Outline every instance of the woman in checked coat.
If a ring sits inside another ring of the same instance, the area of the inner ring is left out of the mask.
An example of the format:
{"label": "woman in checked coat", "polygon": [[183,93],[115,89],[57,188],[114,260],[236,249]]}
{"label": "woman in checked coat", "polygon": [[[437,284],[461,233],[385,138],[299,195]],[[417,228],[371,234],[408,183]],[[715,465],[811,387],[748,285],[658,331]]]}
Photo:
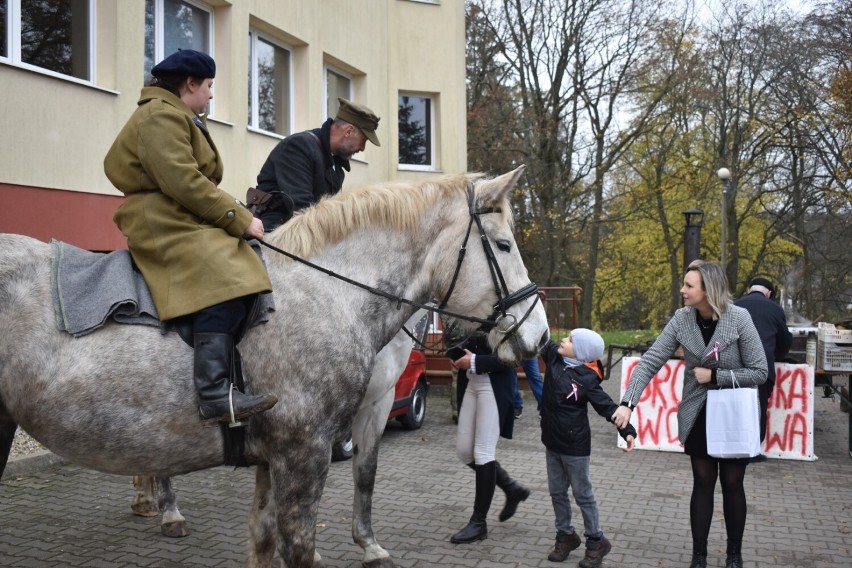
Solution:
{"label": "woman in checked coat", "polygon": [[706,430],[705,410],[708,389],[732,387],[735,380],[738,386],[753,388],[766,381],[768,369],[760,338],[748,312],[732,304],[726,276],[718,264],[704,263],[687,269],[681,290],[684,306],[676,312],[652,346],[643,356],[634,370],[620,406],[612,418],[619,429],[625,426],[644,389],[680,345],[683,349],[685,367],[682,398],[678,410],[679,439],[684,445],[684,452],[690,456],[693,474],[693,489],[690,505],[690,519],[693,542],[693,554],[690,568],[707,568],[707,542],[712,518],[714,493],[717,477],[721,479],[723,495],[723,510],[727,535],[726,568],[743,568],[741,548],[747,509],[743,480],[749,459],[721,459],[707,455]]}

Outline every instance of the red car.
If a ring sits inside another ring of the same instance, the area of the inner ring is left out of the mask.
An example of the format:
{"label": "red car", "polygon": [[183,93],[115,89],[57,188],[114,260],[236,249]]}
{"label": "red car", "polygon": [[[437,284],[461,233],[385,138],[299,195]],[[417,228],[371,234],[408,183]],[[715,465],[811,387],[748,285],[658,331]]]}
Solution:
{"label": "red car", "polygon": [[[426,358],[422,350],[412,349],[407,365],[398,379],[395,386],[394,401],[388,419],[397,419],[404,429],[411,430],[419,429],[425,421],[426,409],[426,400],[429,386],[426,374]],[[332,461],[340,461],[350,459],[353,454],[353,443],[350,435],[346,440],[334,445],[332,449]]]}

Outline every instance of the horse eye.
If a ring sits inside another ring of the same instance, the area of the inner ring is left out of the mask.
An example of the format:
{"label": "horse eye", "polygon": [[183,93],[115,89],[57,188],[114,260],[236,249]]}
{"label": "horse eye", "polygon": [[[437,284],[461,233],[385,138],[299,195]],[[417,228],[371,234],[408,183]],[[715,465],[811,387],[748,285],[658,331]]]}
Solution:
{"label": "horse eye", "polygon": [[498,248],[498,249],[504,252],[509,252],[511,249],[511,243],[507,240],[499,240],[495,242]]}

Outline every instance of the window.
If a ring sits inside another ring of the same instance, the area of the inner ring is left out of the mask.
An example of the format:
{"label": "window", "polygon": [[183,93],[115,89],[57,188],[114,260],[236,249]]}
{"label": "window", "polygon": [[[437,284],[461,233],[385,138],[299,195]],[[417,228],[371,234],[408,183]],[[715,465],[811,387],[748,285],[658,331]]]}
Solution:
{"label": "window", "polygon": [[9,58],[8,35],[8,31],[9,23],[7,2],[3,0],[0,0],[0,58]]}
{"label": "window", "polygon": [[249,97],[248,104],[249,126],[257,129],[284,135],[291,133],[291,50],[275,42],[252,29],[249,34]]}
{"label": "window", "polygon": [[400,166],[412,167],[416,169],[433,169],[434,160],[433,135],[433,98],[424,95],[402,94],[398,96],[399,162]]}
{"label": "window", "polygon": [[0,18],[2,25],[0,32],[0,57],[8,59],[13,63],[37,68],[87,81],[92,80],[92,39],[93,17],[92,0],[0,0]]}
{"label": "window", "polygon": [[339,106],[338,98],[343,98],[350,101],[353,99],[352,92],[352,78],[340,71],[335,70],[327,66],[325,75],[326,79],[326,118],[335,117]]}
{"label": "window", "polygon": [[185,0],[145,0],[144,79],[146,85],[150,78],[150,71],[156,63],[180,49],[192,49],[212,54],[212,11],[202,4]]}

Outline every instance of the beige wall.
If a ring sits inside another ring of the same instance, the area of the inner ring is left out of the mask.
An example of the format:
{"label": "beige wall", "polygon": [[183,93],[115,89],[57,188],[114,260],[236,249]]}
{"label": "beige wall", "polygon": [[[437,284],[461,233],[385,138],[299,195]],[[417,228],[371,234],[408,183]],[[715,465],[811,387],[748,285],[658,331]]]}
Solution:
{"label": "beige wall", "polygon": [[[330,62],[355,76],[355,100],[372,108],[381,118],[378,134],[383,146],[377,148],[369,144],[366,152],[358,155],[344,188],[367,182],[420,177],[436,173],[400,171],[397,165],[397,95],[401,90],[435,94],[439,100],[437,169],[442,173],[460,172],[466,168],[463,0],[442,0],[437,4],[407,0],[244,0],[229,2],[219,0],[207,3],[215,8],[214,54],[217,64],[211,132],[226,164],[223,188],[241,197],[252,184],[267,155],[279,138],[247,129],[248,30],[252,25],[294,47],[294,131],[320,126],[324,116],[323,63]],[[96,70],[93,84],[86,84],[0,61],[0,184],[118,195],[103,174],[102,160],[113,139],[136,106],[143,75],[144,1],[96,0]]]}

